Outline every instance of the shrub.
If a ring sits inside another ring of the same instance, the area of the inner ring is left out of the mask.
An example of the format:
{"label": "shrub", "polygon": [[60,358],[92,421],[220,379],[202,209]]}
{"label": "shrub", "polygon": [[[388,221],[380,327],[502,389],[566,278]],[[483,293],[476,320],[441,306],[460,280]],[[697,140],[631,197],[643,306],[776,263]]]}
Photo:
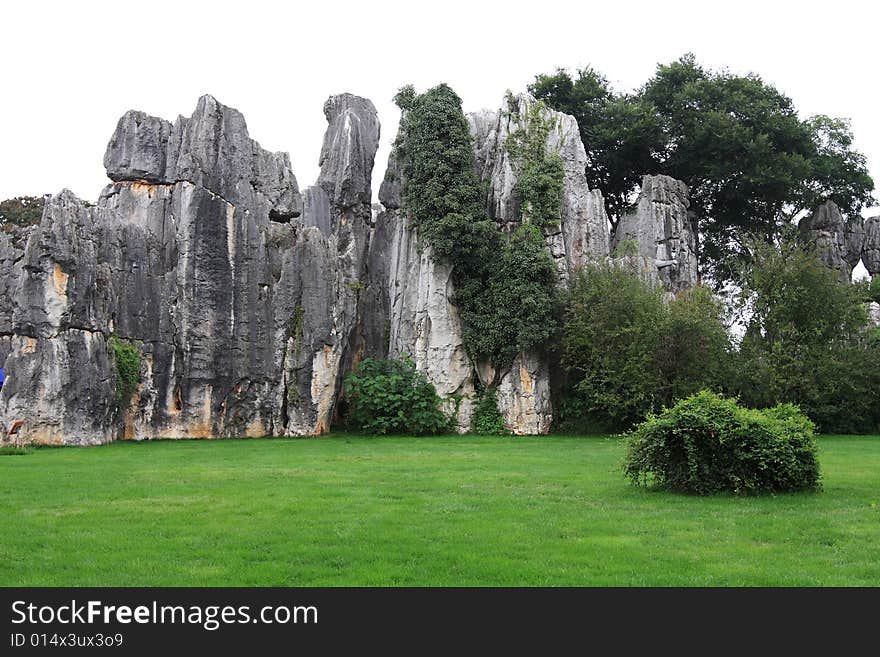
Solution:
{"label": "shrub", "polygon": [[31,448],[27,447],[6,446],[2,446],[0,449],[0,456],[6,456],[27,455],[32,452]]}
{"label": "shrub", "polygon": [[493,387],[483,392],[483,393],[478,399],[473,413],[471,428],[471,433],[479,435],[510,435],[511,432],[506,427],[502,416],[498,408],[496,391]]}
{"label": "shrub", "polygon": [[740,407],[733,399],[721,397],[709,391],[701,391],[657,415],[650,416],[627,435],[628,450],[624,465],[624,473],[636,485],[652,485],[673,490],[704,495],[725,491],[741,494],[750,494],[820,489],[820,476],[814,439],[814,425],[796,406],[784,404],[762,411]]}
{"label": "shrub", "polygon": [[450,429],[451,420],[442,410],[443,402],[423,373],[416,371],[414,363],[409,359],[395,359],[381,360],[369,358],[361,362],[356,370],[345,378],[345,389],[348,400],[348,423],[353,428],[371,434],[406,434],[419,435],[443,433]]}
{"label": "shrub", "polygon": [[110,344],[113,351],[116,375],[116,400],[119,409],[124,409],[128,404],[138,385],[141,360],[141,354],[137,347],[128,342],[121,339],[114,335],[110,339]]}

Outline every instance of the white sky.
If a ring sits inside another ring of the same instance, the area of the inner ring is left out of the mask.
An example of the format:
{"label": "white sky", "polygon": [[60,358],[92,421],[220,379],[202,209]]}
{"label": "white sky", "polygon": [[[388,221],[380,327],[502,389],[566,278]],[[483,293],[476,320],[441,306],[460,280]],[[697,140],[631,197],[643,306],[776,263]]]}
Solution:
{"label": "white sky", "polygon": [[321,106],[328,95],[347,91],[370,98],[377,106],[382,124],[382,146],[376,161],[374,195],[382,176],[399,115],[390,99],[401,85],[412,82],[420,91],[445,80],[462,96],[466,111],[498,106],[506,89],[523,90],[537,73],[592,64],[621,90],[636,88],[651,76],[658,62],[669,62],[692,50],[703,65],[743,73],[755,71],[792,98],[804,116],[820,113],[851,118],[857,148],[867,155],[873,177],[880,185],[880,118],[877,35],[879,11],[868,2],[778,2],[746,0],[721,4],[667,0],[648,2],[561,2],[554,0],[492,2],[433,0],[429,3],[346,1],[307,3],[143,0],[139,2],[37,1],[4,2],[0,11],[0,84],[0,198],[56,192],[66,186],[85,199],[95,200],[106,181],[101,159],[118,117],[131,108],[170,119],[193,112],[198,97],[206,92],[245,113],[251,136],[268,149],[288,151],[301,188],[314,182],[325,123]]}

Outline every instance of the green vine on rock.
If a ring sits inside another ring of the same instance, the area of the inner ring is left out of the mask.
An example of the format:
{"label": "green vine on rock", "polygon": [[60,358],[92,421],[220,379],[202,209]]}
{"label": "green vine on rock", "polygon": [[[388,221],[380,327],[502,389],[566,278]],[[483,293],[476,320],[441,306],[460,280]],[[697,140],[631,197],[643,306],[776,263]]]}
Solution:
{"label": "green vine on rock", "polygon": [[[525,116],[517,109],[515,113],[511,110],[511,118],[519,123],[518,128],[508,135],[505,146],[517,175],[517,179],[514,190],[521,202],[523,222],[531,222],[542,228],[556,224],[560,221],[564,170],[562,158],[557,151],[547,153],[546,143],[551,131],[556,127],[556,118],[545,118],[546,107],[543,102],[537,101],[528,106]],[[508,106],[518,102],[514,97],[508,97]]]}
{"label": "green vine on rock", "polygon": [[141,354],[139,349],[128,341],[121,339],[113,334],[110,339],[110,344],[113,352],[116,378],[116,400],[119,410],[126,408],[137,388],[140,376]]}

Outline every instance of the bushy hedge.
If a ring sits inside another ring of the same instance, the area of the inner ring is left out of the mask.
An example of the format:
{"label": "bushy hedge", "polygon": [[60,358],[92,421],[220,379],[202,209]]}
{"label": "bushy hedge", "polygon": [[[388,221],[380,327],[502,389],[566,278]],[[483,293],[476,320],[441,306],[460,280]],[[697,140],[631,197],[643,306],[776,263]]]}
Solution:
{"label": "bushy hedge", "polygon": [[678,491],[705,495],[725,491],[741,494],[750,494],[819,489],[820,483],[813,423],[790,403],[763,410],[745,409],[732,400],[708,391],[701,391],[657,415],[652,415],[628,434],[628,450],[624,465],[624,473],[636,485],[652,485]]}
{"label": "bushy hedge", "polygon": [[414,363],[409,359],[395,359],[381,360],[368,358],[361,362],[356,370],[346,377],[345,387],[348,403],[348,423],[351,428],[372,434],[400,434],[419,435],[443,433],[450,429],[451,419],[443,412],[443,404],[434,387],[421,372],[416,371]]}

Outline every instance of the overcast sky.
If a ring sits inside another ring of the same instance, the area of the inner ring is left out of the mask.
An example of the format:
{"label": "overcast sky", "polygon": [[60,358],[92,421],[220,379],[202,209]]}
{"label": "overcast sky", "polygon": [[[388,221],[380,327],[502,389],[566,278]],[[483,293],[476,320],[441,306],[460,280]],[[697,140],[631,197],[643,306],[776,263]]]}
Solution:
{"label": "overcast sky", "polygon": [[0,198],[58,192],[66,186],[85,199],[95,200],[107,180],[102,165],[103,152],[120,115],[132,108],[169,119],[190,114],[204,92],[245,113],[251,136],[268,149],[289,152],[301,188],[314,182],[325,123],[321,106],[328,95],[347,91],[372,99],[382,121],[382,146],[376,160],[375,189],[382,175],[399,116],[390,98],[406,82],[422,90],[445,80],[463,97],[465,111],[498,106],[506,89],[522,91],[538,72],[591,65],[606,74],[618,90],[632,90],[651,76],[658,62],[668,62],[691,50],[703,65],[744,73],[755,71],[792,98],[803,116],[820,113],[851,118],[857,148],[867,155],[873,177],[880,182],[880,108],[878,86],[877,11],[866,2],[726,2],[713,9],[709,2],[560,2],[553,0],[492,2],[437,0],[428,3],[349,1],[300,3],[142,0],[138,2],[56,2],[29,0],[1,4],[0,79],[3,89],[0,129]]}

